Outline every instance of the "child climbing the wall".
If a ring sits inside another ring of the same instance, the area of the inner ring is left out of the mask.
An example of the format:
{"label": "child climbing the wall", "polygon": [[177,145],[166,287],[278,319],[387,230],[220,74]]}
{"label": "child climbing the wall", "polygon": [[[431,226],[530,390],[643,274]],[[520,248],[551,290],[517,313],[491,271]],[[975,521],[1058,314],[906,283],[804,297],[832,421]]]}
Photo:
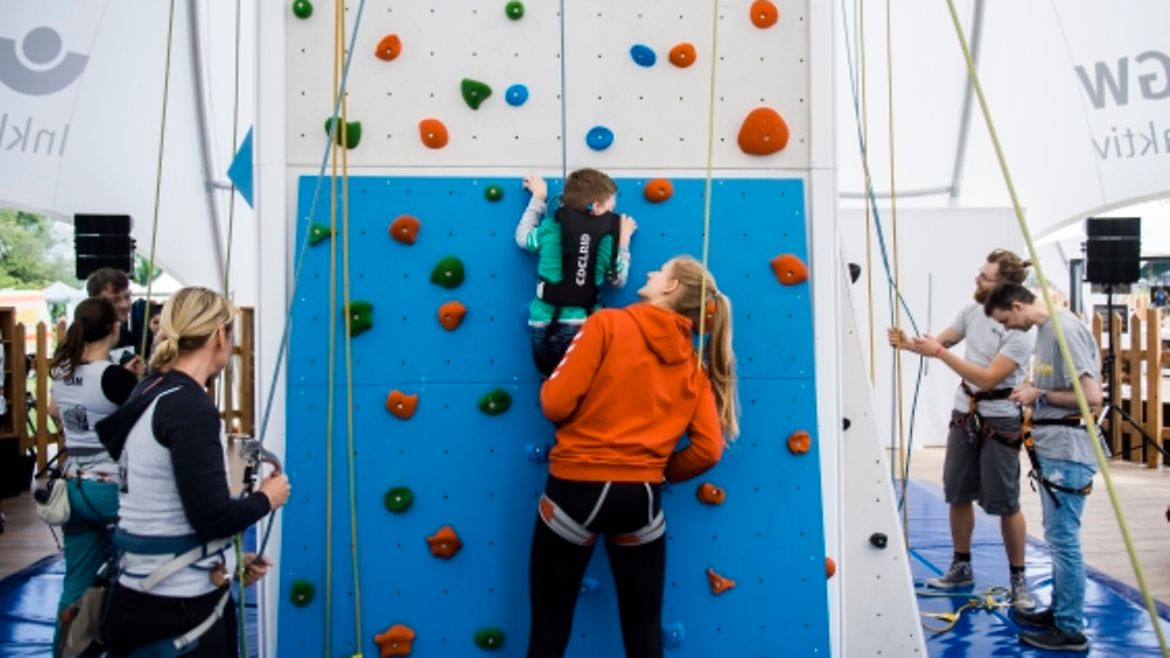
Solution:
{"label": "child climbing the wall", "polygon": [[[659,494],[662,481],[681,482],[707,471],[720,460],[725,442],[738,434],[730,301],[720,293],[711,274],[695,259],[680,255],[650,274],[638,294],[642,303],[592,313],[572,340],[572,347],[541,388],[541,402],[545,417],[557,424],[556,445],[549,454],[549,478],[539,504],[531,550],[529,578],[531,617],[528,658],[562,657],[570,639],[574,609],[597,536],[603,534],[616,589],[626,658],[659,658],[663,655],[661,617],[665,577],[666,527]],[[692,334],[700,329],[700,308],[706,309],[702,330],[710,332],[700,364]],[[690,443],[681,450],[674,450],[685,431]]]}
{"label": "child climbing the wall", "polygon": [[515,238],[519,247],[538,255],[538,276],[537,293],[530,307],[529,325],[534,363],[543,376],[548,377],[563,357],[570,342],[586,318],[599,307],[601,285],[607,280],[617,288],[625,285],[630,265],[629,243],[637,227],[634,218],[614,212],[617,188],[613,180],[601,171],[586,168],[572,172],[565,181],[561,207],[557,208],[553,216],[542,221],[546,210],[548,187],[540,176],[527,176],[522,185],[531,192],[532,197],[515,231]]}

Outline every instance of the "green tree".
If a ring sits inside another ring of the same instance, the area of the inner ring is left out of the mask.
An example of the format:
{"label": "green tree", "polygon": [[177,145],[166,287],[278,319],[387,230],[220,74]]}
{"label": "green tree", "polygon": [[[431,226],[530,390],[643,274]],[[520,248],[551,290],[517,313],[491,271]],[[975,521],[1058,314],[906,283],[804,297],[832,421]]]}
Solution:
{"label": "green tree", "polygon": [[41,215],[0,208],[0,288],[37,289],[44,287],[55,281],[61,281],[77,287],[78,282],[73,275],[73,263],[62,255],[53,252],[64,241],[55,233],[53,221]]}
{"label": "green tree", "polygon": [[157,266],[151,263],[148,258],[142,256],[136,253],[134,257],[135,267],[132,276],[132,280],[136,283],[142,286],[146,286],[149,282],[154,280],[161,276],[164,271]]}

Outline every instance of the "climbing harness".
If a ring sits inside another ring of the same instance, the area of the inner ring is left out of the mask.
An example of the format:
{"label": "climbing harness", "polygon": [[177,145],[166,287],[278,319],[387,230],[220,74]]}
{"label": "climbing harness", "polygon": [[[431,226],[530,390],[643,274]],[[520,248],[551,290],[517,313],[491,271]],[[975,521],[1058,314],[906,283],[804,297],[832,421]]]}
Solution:
{"label": "climbing harness", "polygon": [[959,384],[968,398],[968,411],[964,414],[958,414],[953,417],[950,426],[951,428],[962,427],[966,430],[969,436],[979,440],[993,439],[1014,450],[1018,450],[1022,444],[1022,439],[1019,433],[1013,434],[998,431],[985,421],[983,416],[978,409],[978,402],[1008,399],[1011,393],[1011,388],[1002,388],[985,391],[975,391],[965,381]]}
{"label": "climbing harness", "polygon": [[965,612],[979,610],[994,612],[1011,606],[1011,594],[1010,589],[1000,586],[992,586],[980,594],[969,592],[960,593],[917,590],[916,595],[920,597],[959,598],[968,598],[965,603],[952,612],[921,612],[922,616],[940,620],[947,623],[943,626],[932,626],[922,621],[922,626],[926,630],[936,634],[944,633],[953,629]]}
{"label": "climbing harness", "polygon": [[1039,459],[1035,450],[1035,441],[1032,430],[1034,426],[1058,426],[1081,427],[1081,420],[1079,415],[1073,415],[1062,418],[1040,419],[1033,419],[1031,408],[1021,408],[1021,440],[1027,453],[1031,467],[1029,475],[1030,483],[1033,491],[1037,491],[1037,483],[1049,495],[1057,508],[1061,507],[1061,503],[1054,491],[1059,491],[1067,494],[1087,496],[1093,491],[1092,481],[1083,487],[1078,488],[1068,487],[1050,480],[1044,476]]}
{"label": "climbing harness", "polygon": [[[588,518],[582,523],[577,522],[554,502],[547,494],[543,494],[538,504],[539,517],[553,532],[567,541],[580,546],[592,546],[595,542],[597,534],[587,529],[601,510],[612,484],[611,482],[606,482]],[[650,543],[665,535],[665,521],[664,512],[660,509],[655,515],[653,507],[654,496],[650,484],[645,484],[649,503],[647,525],[632,532],[606,536],[611,544],[623,546],[636,546]]]}

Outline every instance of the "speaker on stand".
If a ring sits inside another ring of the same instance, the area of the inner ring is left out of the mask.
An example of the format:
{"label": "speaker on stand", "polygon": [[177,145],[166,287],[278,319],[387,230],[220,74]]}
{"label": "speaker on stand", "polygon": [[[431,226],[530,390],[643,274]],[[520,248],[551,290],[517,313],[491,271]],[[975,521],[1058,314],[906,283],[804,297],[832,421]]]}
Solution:
{"label": "speaker on stand", "polygon": [[75,275],[82,280],[87,279],[92,272],[107,267],[130,273],[135,269],[133,260],[135,241],[130,235],[132,223],[129,215],[75,214],[74,219]]}

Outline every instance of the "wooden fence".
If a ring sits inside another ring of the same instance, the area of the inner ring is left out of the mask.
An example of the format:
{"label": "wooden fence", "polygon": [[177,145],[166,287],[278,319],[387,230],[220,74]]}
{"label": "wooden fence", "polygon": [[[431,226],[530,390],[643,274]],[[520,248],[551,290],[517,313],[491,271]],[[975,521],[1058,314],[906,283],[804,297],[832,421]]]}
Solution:
{"label": "wooden fence", "polygon": [[[12,367],[12,391],[7,396],[11,405],[12,429],[20,439],[20,450],[24,452],[35,447],[37,471],[47,466],[52,446],[59,452],[64,448],[62,435],[48,413],[50,398],[50,381],[48,365],[52,358],[48,326],[42,321],[30,330],[36,333],[35,350],[30,354],[26,352],[25,341],[29,329],[22,324],[16,324],[13,332],[14,356]],[[217,402],[228,433],[254,435],[254,310],[250,307],[240,307],[236,322],[236,344],[233,348],[233,357],[225,368],[222,380],[226,383]],[[62,320],[55,328],[56,340],[62,340],[66,326]],[[25,403],[26,394],[31,389],[35,403],[31,407]],[[209,389],[209,394],[216,400],[216,384]]]}
{"label": "wooden fence", "polygon": [[[1103,373],[1104,380],[1113,382],[1112,402],[1124,410],[1163,448],[1170,444],[1170,430],[1166,429],[1164,403],[1168,401],[1163,394],[1163,368],[1170,368],[1170,352],[1162,348],[1160,309],[1150,308],[1129,317],[1123,331],[1122,316],[1114,313],[1110,325],[1110,338],[1104,335],[1104,321],[1101,315],[1093,315],[1092,330],[1104,358],[1108,344],[1113,346],[1114,359],[1109,373]],[[1144,444],[1142,436],[1118,414],[1111,412],[1106,433],[1107,442],[1114,455],[1132,461],[1140,461],[1152,468],[1159,466],[1161,455],[1160,451]]]}

